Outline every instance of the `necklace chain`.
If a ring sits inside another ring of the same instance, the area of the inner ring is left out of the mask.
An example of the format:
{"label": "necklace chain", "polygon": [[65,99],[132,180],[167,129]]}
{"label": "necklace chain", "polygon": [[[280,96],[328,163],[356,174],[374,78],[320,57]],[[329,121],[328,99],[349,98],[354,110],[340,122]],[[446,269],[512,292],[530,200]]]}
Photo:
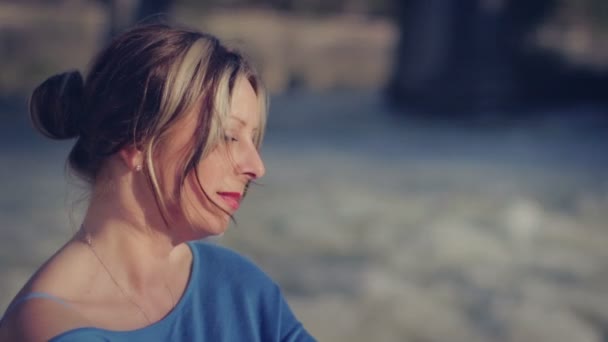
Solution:
{"label": "necklace chain", "polygon": [[[100,257],[97,252],[93,246],[92,242],[92,238],[89,233],[85,233],[85,242],[86,244],[104,269],[113,282],[122,294],[131,304],[137,308],[144,317],[149,324],[153,324],[151,320],[142,307],[123,289],[115,278],[112,274],[109,269]],[[168,292],[171,298],[171,307],[175,307],[175,299],[173,294],[170,288],[165,281],[164,285]]]}

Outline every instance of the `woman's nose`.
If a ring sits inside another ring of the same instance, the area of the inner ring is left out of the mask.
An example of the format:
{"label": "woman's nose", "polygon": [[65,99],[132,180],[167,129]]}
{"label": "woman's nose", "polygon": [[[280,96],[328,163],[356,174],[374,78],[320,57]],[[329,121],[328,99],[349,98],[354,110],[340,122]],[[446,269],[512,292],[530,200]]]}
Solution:
{"label": "woman's nose", "polygon": [[252,147],[254,148],[250,148],[244,157],[241,164],[241,172],[249,176],[252,180],[260,178],[264,176],[266,170],[260,154],[256,147]]}

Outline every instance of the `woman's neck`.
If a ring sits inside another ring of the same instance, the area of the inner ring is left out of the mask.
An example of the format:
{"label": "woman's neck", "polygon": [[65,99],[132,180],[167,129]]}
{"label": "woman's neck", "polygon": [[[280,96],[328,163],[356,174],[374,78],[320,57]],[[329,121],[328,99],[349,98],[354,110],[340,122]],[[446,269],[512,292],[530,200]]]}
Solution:
{"label": "woman's neck", "polygon": [[170,276],[171,270],[178,260],[176,249],[183,241],[177,240],[172,234],[159,213],[155,215],[145,211],[142,205],[128,196],[121,196],[120,191],[94,194],[84,219],[79,236],[89,238],[92,246],[109,269],[114,277],[125,282],[135,290],[143,290],[151,284],[161,284]]}

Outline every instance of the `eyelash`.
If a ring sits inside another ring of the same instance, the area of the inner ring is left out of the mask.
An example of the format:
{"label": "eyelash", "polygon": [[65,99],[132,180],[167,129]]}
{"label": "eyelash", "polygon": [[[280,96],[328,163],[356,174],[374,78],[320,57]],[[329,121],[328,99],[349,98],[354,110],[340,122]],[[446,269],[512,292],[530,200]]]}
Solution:
{"label": "eyelash", "polygon": [[[224,136],[224,140],[227,142],[237,142],[240,140],[232,136],[225,134]],[[255,138],[256,137],[252,137],[252,139],[251,139],[254,144],[256,143]]]}
{"label": "eyelash", "polygon": [[237,142],[238,140],[238,139],[228,135],[224,135],[224,137],[225,141],[230,142]]}

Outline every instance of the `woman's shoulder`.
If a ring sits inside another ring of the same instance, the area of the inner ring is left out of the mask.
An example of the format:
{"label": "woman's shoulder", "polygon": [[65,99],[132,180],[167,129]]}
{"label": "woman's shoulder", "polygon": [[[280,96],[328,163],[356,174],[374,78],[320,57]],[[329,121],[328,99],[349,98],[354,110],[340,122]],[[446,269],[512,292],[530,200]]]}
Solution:
{"label": "woman's shoulder", "polygon": [[[40,267],[16,296],[2,316],[0,324],[0,341],[11,340],[27,341],[32,340],[47,340],[61,332],[85,325],[87,321],[71,303],[73,298],[77,297],[82,290],[84,276],[92,270],[86,267],[86,260],[77,249],[65,246]],[[14,338],[6,338],[10,335]]]}
{"label": "woman's shoulder", "polygon": [[17,298],[7,310],[0,324],[0,341],[46,341],[63,332],[85,325],[87,323],[79,313],[57,297],[45,293],[31,292]]}

